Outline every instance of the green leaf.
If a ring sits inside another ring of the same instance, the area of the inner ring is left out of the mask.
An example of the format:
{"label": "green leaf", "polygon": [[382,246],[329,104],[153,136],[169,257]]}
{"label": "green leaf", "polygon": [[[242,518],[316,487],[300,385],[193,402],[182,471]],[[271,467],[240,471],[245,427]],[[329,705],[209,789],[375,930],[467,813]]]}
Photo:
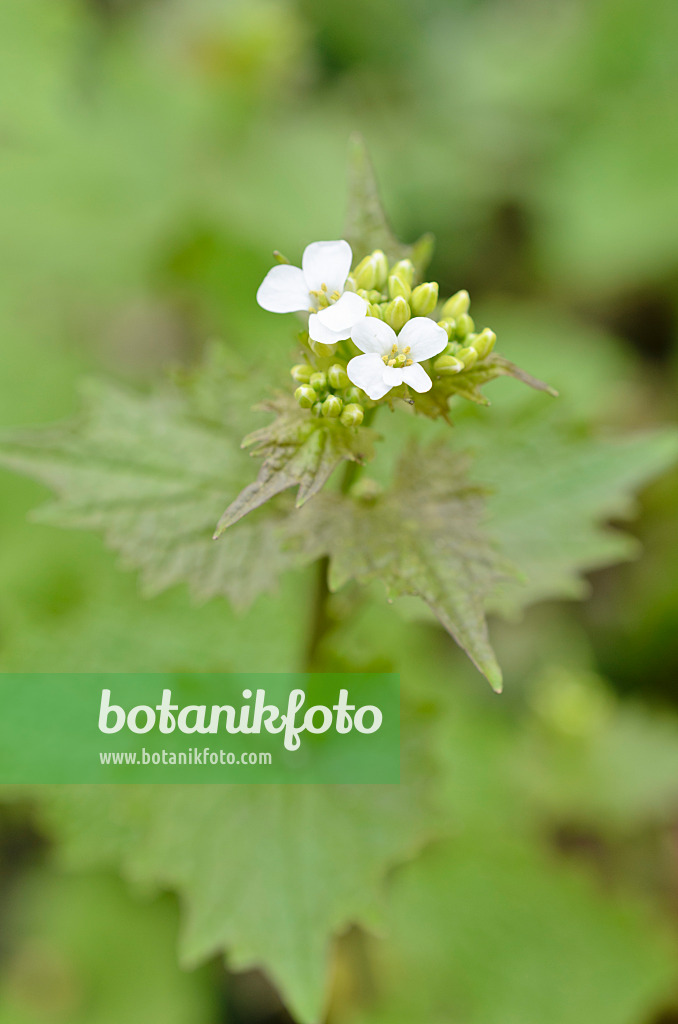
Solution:
{"label": "green leaf", "polygon": [[269,523],[245,524],[218,545],[212,542],[215,521],[232,494],[238,491],[247,477],[247,460],[240,455],[235,434],[224,427],[194,417],[187,396],[175,390],[144,397],[109,385],[90,383],[84,390],[85,408],[78,422],[54,428],[16,432],[0,439],[0,464],[43,482],[55,492],[59,500],[38,512],[39,521],[63,527],[100,530],[109,545],[121,553],[126,566],[139,569],[146,594],[153,594],[184,581],[199,601],[223,594],[237,607],[247,607],[260,593],[274,587],[279,572],[305,561],[286,544],[296,523],[278,515]]}
{"label": "green leaf", "polygon": [[93,787],[79,786],[41,791],[50,827],[63,841],[70,865],[120,864],[125,875],[136,882],[178,891],[187,916],[180,947],[184,962],[191,965],[226,949],[230,966],[237,970],[263,965],[280,989],[298,1020],[311,1023],[321,1017],[325,1002],[331,938],[354,922],[372,926],[378,919],[384,873],[419,850],[427,829],[419,790],[408,786],[123,786]]}
{"label": "green leaf", "polygon": [[433,849],[395,877],[390,906],[388,940],[376,949],[377,995],[372,1010],[360,1018],[364,1022],[404,1022],[434,1020],[468,1024],[521,1024],[548,1021],[552,1024],[579,1024],[583,1021],[610,1024],[650,1019],[671,998],[675,983],[675,942],[668,927],[626,895],[603,893],[585,874],[530,845],[497,833],[491,846],[476,834]]}
{"label": "green leaf", "polygon": [[356,262],[377,248],[383,250],[391,263],[408,258],[414,263],[417,278],[421,280],[432,256],[434,240],[432,234],[426,234],[412,245],[405,245],[399,242],[392,230],[382,205],[373,168],[363,139],[356,135],[351,139],[349,159],[349,203],[344,235],[351,245]]}
{"label": "green leaf", "polygon": [[558,597],[583,598],[589,589],[581,574],[635,556],[638,550],[638,542],[619,530],[606,525],[609,521],[630,518],[635,512],[634,492],[673,465],[678,457],[678,431],[666,430],[619,439],[600,439],[552,425],[541,413],[504,423],[504,429],[490,433],[474,430],[470,443],[475,455],[473,478],[489,488],[487,530],[497,540],[504,555],[519,567],[523,581],[503,580],[488,602],[490,607],[510,616],[533,602]]}
{"label": "green leaf", "polygon": [[361,463],[373,457],[372,434],[368,429],[344,427],[338,419],[313,418],[288,396],[282,394],[261,407],[277,414],[277,418],[268,426],[256,431],[244,439],[243,447],[252,447],[252,455],[265,458],[255,482],[247,486],[227,508],[218,523],[215,538],[247,514],[288,488],[298,486],[296,505],[301,506],[320,491],[338,465],[344,461]]}
{"label": "green leaf", "polygon": [[409,594],[422,598],[495,689],[501,689],[501,672],[489,641],[483,602],[510,569],[483,532],[484,503],[481,491],[466,479],[466,460],[442,444],[425,451],[413,447],[401,458],[392,490],[365,502],[349,496],[318,501],[310,510],[306,534],[316,538],[331,557],[330,586],[336,590],[352,578],[362,583],[381,579],[392,596]]}
{"label": "green leaf", "polygon": [[534,389],[557,397],[558,393],[554,388],[531,375],[497,353],[492,352],[489,356],[472,367],[457,374],[442,377],[436,380],[436,387],[429,391],[413,396],[415,409],[433,419],[440,417],[447,419],[450,409],[450,401],[455,397],[460,397],[479,405],[488,406],[490,402],[481,391],[482,386],[502,376],[510,376]]}

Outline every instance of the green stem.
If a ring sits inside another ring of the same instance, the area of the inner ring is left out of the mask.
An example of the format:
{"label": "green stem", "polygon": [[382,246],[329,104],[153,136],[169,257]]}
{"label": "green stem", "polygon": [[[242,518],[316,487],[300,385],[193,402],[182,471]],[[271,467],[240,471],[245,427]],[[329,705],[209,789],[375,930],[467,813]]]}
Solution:
{"label": "green stem", "polygon": [[[307,671],[319,671],[321,660],[319,654],[322,642],[332,625],[332,620],[328,613],[328,606],[330,595],[328,580],[330,561],[328,556],[323,556],[316,564],[316,574],[315,593],[311,610],[311,621],[305,662]],[[345,466],[340,489],[341,495],[347,495],[362,471],[364,464],[352,461]],[[378,408],[374,406],[366,411],[363,422],[363,426],[370,426]]]}

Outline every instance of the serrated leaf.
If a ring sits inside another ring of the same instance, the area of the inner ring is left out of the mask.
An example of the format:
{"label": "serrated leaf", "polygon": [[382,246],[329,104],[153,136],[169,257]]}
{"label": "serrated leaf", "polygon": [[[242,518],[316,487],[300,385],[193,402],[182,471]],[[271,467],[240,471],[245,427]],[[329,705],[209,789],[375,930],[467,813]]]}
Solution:
{"label": "serrated leaf", "polygon": [[469,369],[453,375],[443,376],[436,380],[436,387],[427,392],[413,395],[415,409],[432,418],[448,418],[451,398],[460,397],[479,405],[486,406],[491,404],[481,390],[484,385],[502,376],[510,376],[534,389],[557,397],[558,393],[554,388],[523,370],[494,351],[487,357]]}
{"label": "serrated leaf", "polygon": [[119,863],[128,879],[155,887],[170,887],[179,893],[187,917],[180,947],[184,961],[190,965],[226,949],[230,966],[237,970],[263,965],[280,989],[297,1019],[309,1023],[320,1020],[324,1006],[331,938],[355,922],[370,925],[378,917],[383,874],[417,852],[428,831],[419,791],[405,786],[127,786],[91,787],[79,786],[41,792],[51,828],[63,841],[69,863],[77,866]]}
{"label": "serrated leaf", "polygon": [[383,250],[391,263],[403,259],[410,259],[415,267],[417,279],[421,279],[432,257],[434,241],[432,234],[426,234],[412,245],[406,245],[398,241],[392,230],[382,205],[373,168],[363,138],[356,135],[351,139],[349,158],[349,201],[344,236],[351,245],[355,260],[359,260],[377,248]]}
{"label": "serrated leaf", "polygon": [[467,480],[465,459],[440,444],[425,452],[413,447],[400,461],[392,490],[366,503],[347,496],[319,502],[310,511],[305,533],[316,538],[331,557],[330,586],[335,590],[352,578],[362,583],[380,579],[393,596],[409,594],[422,598],[495,689],[501,689],[501,672],[490,644],[484,613],[484,600],[511,568],[496,551],[483,531],[484,504],[482,492]]}
{"label": "serrated leaf", "polygon": [[220,537],[227,528],[286,489],[298,486],[296,505],[301,506],[320,491],[338,465],[344,461],[361,463],[372,457],[372,433],[365,428],[347,428],[337,419],[313,418],[286,395],[281,395],[261,407],[277,414],[277,418],[268,426],[256,431],[244,439],[243,447],[252,447],[252,455],[265,458],[256,480],[245,488],[227,508],[218,523],[215,538]]}
{"label": "serrated leaf", "polygon": [[220,510],[247,477],[247,460],[240,455],[236,435],[224,427],[195,419],[184,396],[174,392],[144,396],[99,383],[86,386],[84,412],[77,422],[59,427],[17,432],[0,439],[0,464],[47,484],[59,499],[38,512],[40,521],[64,527],[99,530],[128,567],[140,569],[143,588],[151,595],[177,583],[186,583],[200,601],[222,594],[238,607],[247,607],[259,593],[274,587],[278,573],[305,560],[289,547],[286,532],[294,529],[294,522],[284,517],[274,516],[268,524],[244,525],[217,546],[211,538]]}
{"label": "serrated leaf", "polygon": [[635,509],[634,492],[675,463],[678,456],[678,433],[671,429],[614,440],[594,438],[550,425],[543,415],[536,415],[510,423],[489,437],[482,430],[474,432],[472,443],[475,456],[474,479],[489,487],[487,529],[524,577],[520,585],[506,578],[489,600],[489,607],[510,616],[533,602],[556,597],[582,598],[589,592],[583,573],[636,555],[638,543],[626,534],[607,525],[610,519],[630,518]]}

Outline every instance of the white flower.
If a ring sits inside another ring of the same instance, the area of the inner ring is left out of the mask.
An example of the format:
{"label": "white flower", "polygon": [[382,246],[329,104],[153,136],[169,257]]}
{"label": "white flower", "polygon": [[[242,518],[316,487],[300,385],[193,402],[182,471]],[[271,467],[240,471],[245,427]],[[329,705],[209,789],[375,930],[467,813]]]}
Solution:
{"label": "white flower", "polygon": [[392,388],[405,383],[418,392],[427,392],[432,386],[432,381],[420,363],[425,360],[442,352],[449,342],[446,330],[427,317],[416,317],[408,321],[397,336],[392,328],[377,317],[369,316],[354,326],[351,337],[355,344],[364,354],[351,359],[347,367],[347,374],[352,383],[367,393],[370,399],[379,400]]}
{"label": "white flower", "polygon": [[309,311],[309,335],[312,340],[328,345],[350,338],[353,326],[367,314],[367,302],[354,292],[344,290],[352,262],[352,250],[347,241],[316,241],[307,246],[302,256],[302,268],[284,264],[272,267],[257,291],[257,303],[268,311],[279,313]]}

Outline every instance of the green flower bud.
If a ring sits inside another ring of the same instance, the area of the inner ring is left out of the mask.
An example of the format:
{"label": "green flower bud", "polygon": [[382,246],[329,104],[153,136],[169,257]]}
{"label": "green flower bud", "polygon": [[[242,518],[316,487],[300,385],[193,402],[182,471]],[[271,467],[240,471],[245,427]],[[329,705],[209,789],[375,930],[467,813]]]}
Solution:
{"label": "green flower bud", "polygon": [[376,288],[381,289],[386,282],[388,271],[388,263],[385,254],[380,250],[376,250],[371,254],[364,258],[356,267],[352,275],[358,289],[372,290]]}
{"label": "green flower bud", "polygon": [[310,409],[317,400],[317,395],[314,389],[306,384],[297,388],[294,393],[295,399],[302,408],[306,409]]}
{"label": "green flower bud", "polygon": [[368,307],[368,315],[382,319],[383,308],[382,305],[375,303],[370,303]]}
{"label": "green flower bud", "polygon": [[385,287],[387,281],[389,270],[388,261],[384,252],[380,250],[376,250],[371,254],[376,266],[376,281],[374,287],[381,290]]}
{"label": "green flower bud", "polygon": [[463,314],[467,313],[470,305],[470,298],[469,293],[465,290],[460,290],[447,300],[442,309],[442,314],[444,318],[451,319],[456,319]]}
{"label": "green flower bud", "polygon": [[439,321],[438,320],[438,325],[445,329],[449,338],[451,338],[455,330],[456,326],[456,320],[444,319]]}
{"label": "green flower bud", "polygon": [[364,412],[362,406],[351,403],[353,404],[346,405],[341,415],[341,421],[343,425],[354,427],[360,426],[364,417]]}
{"label": "green flower bud", "polygon": [[322,408],[321,410],[322,416],[329,418],[336,418],[342,413],[343,403],[340,398],[335,395],[330,394],[322,404]]}
{"label": "green flower bud", "polygon": [[376,283],[376,268],[371,256],[367,256],[361,260],[355,268],[352,274],[357,286],[359,295],[361,290],[370,290],[374,288]]}
{"label": "green flower bud", "polygon": [[348,378],[344,367],[339,364],[333,364],[328,371],[328,379],[332,388],[340,390],[346,388],[349,384],[349,378]]}
{"label": "green flower bud", "polygon": [[317,401],[313,406],[311,412],[314,417],[319,418],[322,414],[322,408],[323,404],[321,401]]}
{"label": "green flower bud", "polygon": [[409,300],[411,293],[411,286],[399,276],[395,274],[391,274],[388,279],[388,293],[390,300],[402,296],[405,300]]}
{"label": "green flower bud", "polygon": [[382,294],[380,290],[375,289],[375,290],[369,292],[367,297],[369,303],[378,303],[382,301]]}
{"label": "green flower bud", "polygon": [[364,396],[360,389],[355,386],[352,386],[346,390],[344,394],[344,400],[347,405],[353,403],[359,403]]}
{"label": "green flower bud", "polygon": [[298,364],[292,367],[290,371],[292,377],[297,383],[304,384],[308,383],[313,372],[313,368],[309,364],[305,363],[303,364]]}
{"label": "green flower bud", "polygon": [[473,347],[477,353],[480,360],[485,358],[493,351],[496,341],[496,334],[487,327],[473,340]]}
{"label": "green flower bud", "polygon": [[459,373],[465,368],[463,362],[459,359],[452,355],[443,354],[434,362],[433,367],[435,372],[442,375],[449,375]]}
{"label": "green flower bud", "polygon": [[427,316],[437,307],[439,287],[437,282],[428,282],[420,285],[413,290],[410,302],[412,311],[415,316]]}
{"label": "green flower bud", "polygon": [[321,392],[327,389],[327,375],[323,372],[314,372],[309,379],[310,386],[315,389],[316,392]]}
{"label": "green flower bud", "polygon": [[464,341],[469,335],[473,333],[475,325],[473,319],[467,314],[462,314],[457,318],[457,322],[455,332],[455,337],[459,340]]}
{"label": "green flower bud", "polygon": [[413,283],[415,270],[413,263],[409,259],[405,259],[397,262],[391,269],[391,275],[395,275],[399,277],[407,284],[411,287]]}
{"label": "green flower bud", "polygon": [[411,313],[410,306],[401,295],[386,305],[384,312],[384,321],[397,333],[401,330],[405,323],[410,319]]}
{"label": "green flower bud", "polygon": [[478,353],[474,347],[465,347],[460,349],[456,354],[456,357],[463,362],[465,369],[470,369],[476,362],[478,358]]}

